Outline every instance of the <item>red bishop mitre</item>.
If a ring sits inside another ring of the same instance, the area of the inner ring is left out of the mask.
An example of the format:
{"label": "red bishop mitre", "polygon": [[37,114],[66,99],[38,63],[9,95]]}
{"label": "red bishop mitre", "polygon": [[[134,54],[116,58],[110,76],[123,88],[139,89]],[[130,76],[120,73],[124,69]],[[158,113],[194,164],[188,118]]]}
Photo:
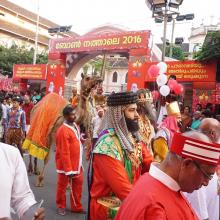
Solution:
{"label": "red bishop mitre", "polygon": [[170,151],[185,158],[191,158],[191,159],[200,161],[202,163],[214,165],[217,165],[220,161],[220,144],[214,143],[207,143],[199,140],[184,136],[183,135],[179,133],[175,133],[173,137],[171,146]]}

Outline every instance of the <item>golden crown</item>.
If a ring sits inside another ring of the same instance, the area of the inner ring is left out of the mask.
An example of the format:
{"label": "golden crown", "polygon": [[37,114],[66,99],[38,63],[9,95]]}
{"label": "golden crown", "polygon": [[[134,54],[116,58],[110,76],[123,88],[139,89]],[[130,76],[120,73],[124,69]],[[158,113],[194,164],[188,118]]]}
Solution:
{"label": "golden crown", "polygon": [[173,101],[175,102],[167,103],[166,105],[167,115],[170,116],[179,116],[181,115],[178,103],[177,101]]}

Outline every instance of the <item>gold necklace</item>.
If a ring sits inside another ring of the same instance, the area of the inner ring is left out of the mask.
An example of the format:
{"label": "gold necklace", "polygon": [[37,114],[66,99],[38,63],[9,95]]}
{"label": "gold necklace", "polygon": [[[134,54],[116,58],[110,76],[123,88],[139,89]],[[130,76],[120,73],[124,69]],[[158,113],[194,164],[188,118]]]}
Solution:
{"label": "gold necklace", "polygon": [[133,166],[137,169],[138,169],[143,159],[142,156],[142,147],[140,142],[136,142],[138,141],[133,137],[131,133],[129,133],[128,137],[129,139],[132,144],[133,148],[133,152],[127,152],[127,156],[128,158],[131,162]]}

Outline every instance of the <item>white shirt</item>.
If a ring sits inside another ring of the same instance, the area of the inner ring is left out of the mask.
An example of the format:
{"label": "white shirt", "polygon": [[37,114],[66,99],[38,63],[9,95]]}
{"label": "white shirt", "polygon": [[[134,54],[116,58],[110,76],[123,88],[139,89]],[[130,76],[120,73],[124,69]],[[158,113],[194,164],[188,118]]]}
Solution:
{"label": "white shirt", "polygon": [[184,193],[185,196],[191,205],[192,209],[193,208],[200,220],[206,219],[208,218],[208,214],[206,200],[206,191],[203,187],[198,190],[196,190],[191,193]]}
{"label": "white shirt", "polygon": [[1,103],[2,109],[2,118],[5,119],[7,118],[7,109],[6,105],[2,104]]}
{"label": "white shirt", "polygon": [[12,104],[8,105],[10,104],[6,104],[7,109],[11,109],[13,106]]}
{"label": "white shirt", "polygon": [[21,156],[17,148],[0,142],[0,173],[1,177],[0,184],[0,218],[6,217],[10,218],[10,205],[15,211],[21,220],[23,215],[29,208],[31,206],[36,203],[34,196],[30,188],[25,165]]}
{"label": "white shirt", "polygon": [[156,179],[162,183],[170,189],[177,192],[178,191],[180,190],[180,187],[178,183],[172,178],[164,172],[157,167],[157,164],[160,165],[157,163],[152,163],[150,167],[149,174]]}
{"label": "white shirt", "polygon": [[217,184],[218,178],[216,173],[212,179],[206,187],[204,186],[197,190],[192,193],[185,193],[185,195],[190,203],[192,207],[196,212],[200,220],[207,219],[211,220],[215,220],[219,219],[219,197],[217,194]]}
{"label": "white shirt", "polygon": [[208,215],[209,220],[214,220],[219,219],[219,197],[217,187],[218,176],[215,174],[213,177],[213,178],[209,183],[207,187],[203,187],[206,188],[206,201],[207,205]]}
{"label": "white shirt", "polygon": [[98,130],[100,126],[102,120],[103,119],[98,116],[98,115],[94,117],[93,117],[92,121],[93,129],[93,138],[98,138]]}

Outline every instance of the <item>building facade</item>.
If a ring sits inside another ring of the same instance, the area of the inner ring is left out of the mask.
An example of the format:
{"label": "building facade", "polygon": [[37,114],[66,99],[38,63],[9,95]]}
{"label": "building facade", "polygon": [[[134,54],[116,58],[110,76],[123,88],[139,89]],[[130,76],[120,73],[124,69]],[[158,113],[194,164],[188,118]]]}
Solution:
{"label": "building facade", "polygon": [[109,94],[112,92],[117,92],[126,91],[127,89],[127,84],[128,66],[128,62],[127,58],[124,57],[120,57],[120,55],[112,55],[109,59],[109,67],[105,72],[105,77],[103,83],[104,92],[107,94]]}
{"label": "building facade", "polygon": [[[36,32],[37,18],[37,14],[36,14],[9,1],[5,0],[1,0],[0,3],[0,45],[3,45],[9,47],[13,44],[20,46],[24,46],[28,48],[34,47],[35,41]],[[49,39],[57,36],[48,33],[49,28],[59,27],[59,25],[49,20],[39,16],[38,43],[38,47],[39,51],[44,51],[48,49]],[[69,34],[63,33],[58,34],[62,37],[75,36],[79,36],[71,31]]]}
{"label": "building facade", "polygon": [[214,24],[208,25],[204,25],[203,22],[201,23],[199,27],[192,27],[191,32],[191,34],[189,38],[189,59],[193,59],[193,55],[194,53],[199,51],[199,50],[202,46],[205,40],[206,36],[209,31],[219,31],[220,29],[220,20],[217,24],[213,25]]}

